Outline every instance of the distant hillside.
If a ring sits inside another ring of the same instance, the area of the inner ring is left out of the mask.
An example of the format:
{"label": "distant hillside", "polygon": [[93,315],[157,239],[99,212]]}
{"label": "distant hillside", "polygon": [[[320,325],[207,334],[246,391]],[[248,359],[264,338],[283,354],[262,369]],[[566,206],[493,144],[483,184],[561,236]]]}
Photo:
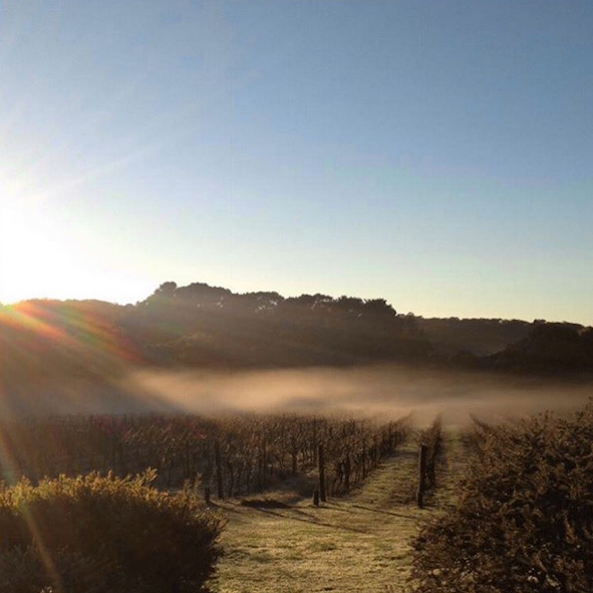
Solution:
{"label": "distant hillside", "polygon": [[494,369],[546,374],[571,373],[589,371],[593,371],[593,328],[587,328],[575,324],[548,323],[537,325],[524,339],[487,358],[486,365]]}
{"label": "distant hillside", "polygon": [[69,379],[90,383],[115,381],[133,366],[237,369],[361,365],[377,363],[435,363],[462,368],[545,373],[593,371],[592,330],[577,325],[483,319],[431,319],[399,314],[383,299],[366,300],[352,297],[333,298],[322,294],[286,298],[275,292],[234,293],[228,289],[197,283],[182,287],[167,281],[146,299],[134,305],[121,306],[97,301],[66,301],[34,300],[7,307],[0,306],[0,388],[25,389],[27,385],[51,385]]}
{"label": "distant hillside", "polygon": [[121,321],[121,327],[133,340],[146,359],[159,364],[179,364],[202,367],[280,367],[322,365],[348,365],[424,358],[431,353],[431,347],[413,318],[400,315],[383,299],[367,300],[350,297],[335,298],[320,294],[286,298],[274,292],[234,293],[229,290],[198,283],[179,288],[173,283],[164,283],[153,295],[127,312]]}
{"label": "distant hillside", "polygon": [[136,360],[133,347],[118,325],[126,308],[98,301],[64,301],[32,300],[9,307],[0,307],[0,379],[4,385],[11,382],[17,382],[25,378],[30,383],[41,384],[65,377],[96,378],[117,373],[125,365]]}
{"label": "distant hillside", "polygon": [[537,322],[531,323],[519,320],[487,319],[431,318],[416,317],[416,321],[428,340],[438,353],[445,355],[455,355],[461,352],[465,352],[480,356],[486,356],[503,350],[508,346],[525,338],[533,329]]}
{"label": "distant hillside", "polygon": [[135,305],[120,306],[98,301],[68,301],[34,300],[0,308],[0,384],[6,388],[33,384],[41,387],[67,379],[87,381],[111,380],[118,377],[130,365],[201,368],[270,368],[327,365],[350,365],[395,361],[422,360],[431,355],[432,349],[413,318],[400,315],[382,299],[368,300],[346,297],[336,299],[320,294],[286,298],[272,292],[236,294],[229,290],[198,283],[179,288],[173,283],[165,283],[145,300]]}

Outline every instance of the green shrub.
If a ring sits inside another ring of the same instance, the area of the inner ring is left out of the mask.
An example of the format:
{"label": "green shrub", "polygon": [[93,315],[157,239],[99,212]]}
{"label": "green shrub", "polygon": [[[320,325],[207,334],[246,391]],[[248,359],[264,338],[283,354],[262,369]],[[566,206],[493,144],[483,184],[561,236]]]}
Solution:
{"label": "green shrub", "polygon": [[565,420],[545,414],[520,424],[487,428],[472,444],[477,450],[473,456],[460,498],[456,506],[424,529],[415,542],[414,579],[418,593],[526,593],[565,592],[584,593],[593,591],[593,405]]}
{"label": "green shrub", "polygon": [[[102,583],[95,581],[85,588],[81,585],[74,587],[75,593],[118,591],[166,592],[198,591],[211,574],[221,551],[217,542],[222,526],[221,518],[200,506],[197,498],[190,491],[171,496],[152,487],[153,472],[140,477],[123,479],[95,474],[73,478],[61,477],[55,480],[45,480],[34,486],[25,480],[0,493],[0,567],[20,559],[34,564],[42,562],[44,583],[57,591],[62,588],[69,593],[66,582],[73,577],[75,561],[88,568],[81,578],[91,572],[92,567],[105,567],[110,579]],[[31,575],[40,574],[31,568]]]}

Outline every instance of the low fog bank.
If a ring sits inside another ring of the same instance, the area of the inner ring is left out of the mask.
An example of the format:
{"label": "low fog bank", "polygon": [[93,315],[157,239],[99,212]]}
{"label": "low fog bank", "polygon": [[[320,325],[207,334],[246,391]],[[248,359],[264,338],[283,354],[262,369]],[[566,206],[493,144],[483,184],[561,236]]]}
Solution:
{"label": "low fog bank", "polygon": [[328,368],[234,372],[139,372],[128,378],[128,389],[135,393],[146,393],[151,401],[172,410],[210,414],[248,412],[271,413],[295,412],[361,415],[388,419],[411,413],[419,424],[430,421],[437,413],[442,413],[444,422],[451,425],[467,423],[470,414],[491,421],[549,410],[563,413],[585,404],[593,394],[593,384],[580,385],[531,379],[507,378],[496,375],[452,372],[390,366],[342,369]]}
{"label": "low fog bank", "polygon": [[0,393],[0,414],[6,419],[27,415],[130,413],[158,412],[215,414],[228,413],[313,413],[359,415],[390,419],[411,413],[418,424],[429,422],[438,413],[442,413],[444,422],[451,425],[465,424],[471,414],[488,421],[520,416],[550,409],[562,413],[583,405],[593,394],[593,384],[575,384],[493,375],[390,366],[360,368],[314,368],[283,370],[219,372],[209,371],[133,370],[123,378],[107,380],[100,385],[83,381],[5,390]]}

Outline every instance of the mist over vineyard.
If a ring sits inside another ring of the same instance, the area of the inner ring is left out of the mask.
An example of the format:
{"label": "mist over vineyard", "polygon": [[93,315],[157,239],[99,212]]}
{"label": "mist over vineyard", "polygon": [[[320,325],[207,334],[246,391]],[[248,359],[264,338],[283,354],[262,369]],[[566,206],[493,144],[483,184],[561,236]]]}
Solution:
{"label": "mist over vineyard", "polygon": [[559,381],[555,384],[536,378],[511,378],[490,374],[389,366],[374,366],[348,369],[327,368],[261,371],[241,371],[236,373],[177,371],[143,371],[129,377],[129,393],[148,393],[156,405],[176,410],[209,414],[247,412],[353,414],[369,417],[397,417],[411,413],[419,423],[425,423],[437,414],[442,414],[445,424],[467,424],[472,414],[491,421],[537,413],[548,409],[563,412],[585,403],[591,395],[591,385]]}
{"label": "mist over vineyard", "polygon": [[305,411],[395,416],[413,411],[420,421],[442,412],[446,423],[465,423],[471,413],[490,418],[530,413],[547,409],[563,410],[587,399],[593,368],[593,329],[576,324],[493,320],[425,319],[408,314],[400,315],[384,300],[314,295],[286,298],[274,292],[240,294],[198,283],[179,288],[173,283],[164,283],[147,299],[132,306],[121,306],[95,301],[28,301],[0,308],[1,381],[3,392],[2,406],[4,417],[27,414],[172,411],[210,413],[247,411],[272,412]]}

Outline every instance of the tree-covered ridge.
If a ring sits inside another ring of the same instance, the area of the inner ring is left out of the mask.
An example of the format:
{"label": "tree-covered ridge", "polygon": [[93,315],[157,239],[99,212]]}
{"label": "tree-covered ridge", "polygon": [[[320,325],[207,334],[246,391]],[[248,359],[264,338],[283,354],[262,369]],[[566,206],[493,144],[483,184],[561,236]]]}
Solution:
{"label": "tree-covered ridge", "polygon": [[538,323],[524,339],[489,357],[489,363],[495,368],[505,370],[526,371],[539,373],[554,372],[571,372],[587,370],[593,370],[593,328],[567,323]]}
{"label": "tree-covered ridge", "polygon": [[478,356],[487,356],[503,350],[508,346],[525,338],[533,330],[534,326],[541,322],[537,320],[532,323],[516,319],[509,320],[503,319],[472,318],[466,319],[456,317],[444,318],[430,318],[416,317],[417,323],[436,350],[443,355],[455,355],[462,351]]}
{"label": "tree-covered ridge", "polygon": [[229,290],[198,283],[181,288],[170,282],[162,285],[147,299],[136,306],[123,320],[123,326],[130,335],[141,336],[140,344],[151,345],[145,353],[148,359],[202,366],[300,366],[327,364],[354,364],[424,357],[431,352],[430,346],[412,317],[399,315],[384,299],[367,300],[345,296],[338,298],[320,294],[286,298],[275,292],[233,293]]}
{"label": "tree-covered ridge", "polygon": [[438,363],[453,367],[522,372],[551,373],[592,372],[593,368],[593,330],[574,324],[492,319],[424,319],[411,314],[401,315],[383,299],[366,299],[344,296],[337,298],[322,294],[285,297],[272,291],[237,294],[228,289],[200,283],[179,287],[173,282],[165,282],[146,299],[134,305],[123,306],[97,301],[34,300],[0,308],[0,380],[3,385],[22,385],[69,378],[95,379],[114,378],[131,366],[145,366],[201,368],[272,368],[356,365],[393,362]]}

